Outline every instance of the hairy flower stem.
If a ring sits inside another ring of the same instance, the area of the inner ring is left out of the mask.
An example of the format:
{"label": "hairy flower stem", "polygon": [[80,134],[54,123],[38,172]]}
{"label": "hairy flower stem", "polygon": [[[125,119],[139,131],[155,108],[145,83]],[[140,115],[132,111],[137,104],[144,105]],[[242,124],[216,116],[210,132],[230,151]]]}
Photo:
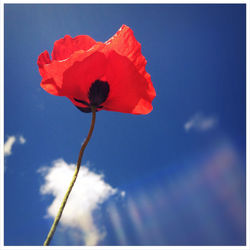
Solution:
{"label": "hairy flower stem", "polygon": [[80,150],[78,159],[76,169],[73,176],[72,180],[66,193],[62,202],[59,210],[56,217],[55,218],[52,226],[50,230],[44,243],[44,246],[48,246],[53,236],[56,229],[58,223],[61,217],[63,210],[65,206],[70,193],[76,180],[80,167],[83,154],[86,147],[90,139],[91,138],[95,123],[96,115],[96,108],[95,106],[91,106],[92,114],[92,120],[91,124],[87,137],[84,142]]}

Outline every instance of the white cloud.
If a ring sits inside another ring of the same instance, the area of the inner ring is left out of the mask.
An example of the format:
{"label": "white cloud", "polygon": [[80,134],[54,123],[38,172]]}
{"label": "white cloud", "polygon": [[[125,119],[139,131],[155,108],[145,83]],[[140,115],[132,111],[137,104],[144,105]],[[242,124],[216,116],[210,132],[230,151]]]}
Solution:
{"label": "white cloud", "polygon": [[126,193],[125,191],[121,191],[120,193],[121,197],[125,197]]}
{"label": "white cloud", "polygon": [[8,156],[12,154],[12,148],[14,144],[16,141],[16,137],[14,136],[9,136],[7,140],[4,144],[4,156]]}
{"label": "white cloud", "polygon": [[198,113],[193,116],[184,124],[184,128],[187,132],[191,130],[192,129],[198,131],[205,131],[209,130],[213,128],[217,125],[217,121],[216,117],[212,116],[205,116],[200,113]]}
{"label": "white cloud", "polygon": [[[69,228],[79,230],[81,231],[81,240],[79,241],[79,235],[74,239],[80,243],[78,244],[95,245],[105,237],[105,229],[99,230],[93,216],[93,212],[106,200],[111,196],[118,192],[118,190],[112,187],[104,181],[104,176],[90,171],[85,165],[80,170],[76,181],[65,207],[59,224],[65,228]],[[55,198],[47,209],[47,216],[54,218],[56,215],[75,170],[75,164],[68,164],[62,159],[58,159],[52,163],[52,167],[46,167],[40,168],[39,172],[43,174],[45,182],[41,187],[40,191],[42,195],[52,194]]]}
{"label": "white cloud", "polygon": [[12,153],[12,149],[15,143],[17,143],[24,144],[26,141],[26,139],[21,135],[17,137],[18,136],[13,135],[11,136],[9,136],[7,140],[4,144],[4,156],[10,156]]}
{"label": "white cloud", "polygon": [[25,144],[26,143],[26,139],[21,135],[20,137],[19,135],[19,141],[21,144]]}

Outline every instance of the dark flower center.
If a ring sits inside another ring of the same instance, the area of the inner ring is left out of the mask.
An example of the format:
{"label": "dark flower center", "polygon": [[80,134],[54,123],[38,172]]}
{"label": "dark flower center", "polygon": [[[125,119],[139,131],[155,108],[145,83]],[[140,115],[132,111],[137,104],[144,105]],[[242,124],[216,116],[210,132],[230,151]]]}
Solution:
{"label": "dark flower center", "polygon": [[109,93],[109,86],[108,82],[103,81],[99,80],[96,80],[91,86],[88,93],[88,97],[91,105],[98,107],[101,104],[106,101],[107,98]]}
{"label": "dark flower center", "polygon": [[101,108],[104,106],[99,106],[104,102],[105,102],[108,96],[109,92],[109,86],[108,82],[103,81],[99,80],[96,80],[91,86],[89,89],[88,96],[89,102],[82,100],[81,100],[74,98],[74,100],[87,106],[88,107],[83,107],[75,106],[83,112],[89,113],[90,111],[91,113],[91,106],[95,106],[97,108]]}

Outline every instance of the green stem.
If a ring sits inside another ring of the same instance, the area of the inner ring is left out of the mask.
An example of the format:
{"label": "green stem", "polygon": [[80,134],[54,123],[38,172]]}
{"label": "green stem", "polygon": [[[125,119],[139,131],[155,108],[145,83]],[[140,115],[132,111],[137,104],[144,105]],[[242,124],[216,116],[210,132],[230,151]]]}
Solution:
{"label": "green stem", "polygon": [[52,226],[50,230],[44,243],[44,246],[50,245],[49,244],[53,236],[56,229],[58,223],[61,217],[63,210],[65,206],[70,193],[76,180],[80,167],[83,154],[86,147],[90,139],[94,128],[96,116],[96,108],[93,106],[91,107],[92,111],[92,120],[91,124],[87,137],[84,142],[80,150],[79,157],[78,156],[77,166],[74,173],[72,180],[66,193],[62,202],[59,210],[56,217],[55,218]]}

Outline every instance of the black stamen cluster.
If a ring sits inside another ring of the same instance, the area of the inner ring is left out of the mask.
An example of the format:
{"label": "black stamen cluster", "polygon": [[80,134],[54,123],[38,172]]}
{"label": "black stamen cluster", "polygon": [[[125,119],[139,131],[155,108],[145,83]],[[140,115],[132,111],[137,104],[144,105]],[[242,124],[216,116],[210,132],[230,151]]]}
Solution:
{"label": "black stamen cluster", "polygon": [[102,108],[101,104],[105,102],[108,96],[110,88],[108,82],[103,81],[99,80],[96,80],[91,86],[89,89],[88,96],[89,102],[82,100],[81,100],[74,98],[74,100],[87,106],[88,107],[83,107],[75,106],[83,112],[87,113],[91,112],[91,106],[95,106],[97,108]]}

